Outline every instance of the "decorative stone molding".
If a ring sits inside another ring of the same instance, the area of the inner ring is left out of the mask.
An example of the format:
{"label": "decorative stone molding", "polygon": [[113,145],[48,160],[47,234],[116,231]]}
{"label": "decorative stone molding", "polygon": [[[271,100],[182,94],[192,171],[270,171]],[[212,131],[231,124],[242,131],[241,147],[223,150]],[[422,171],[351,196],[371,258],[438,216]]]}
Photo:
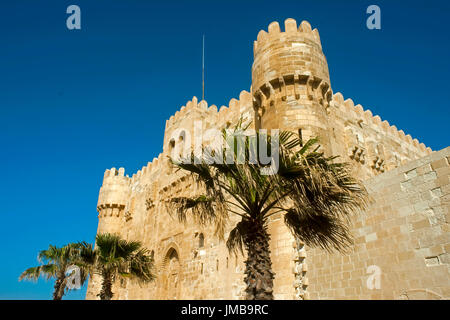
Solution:
{"label": "decorative stone molding", "polygon": [[307,269],[306,258],[306,254],[305,245],[299,239],[293,240],[293,246],[294,252],[293,256],[294,266],[293,270],[294,276],[294,280],[293,284],[295,292],[294,299],[299,300],[307,300],[309,296],[306,291],[309,284],[308,279],[306,276]]}
{"label": "decorative stone molding", "polygon": [[385,161],[379,157],[377,156],[372,162],[372,163],[371,167],[375,170],[382,173],[383,172],[385,172]]}
{"label": "decorative stone molding", "polygon": [[349,157],[352,159],[363,164],[365,163],[365,152],[366,152],[364,148],[359,146],[355,146],[350,150]]}
{"label": "decorative stone molding", "polygon": [[146,210],[148,211],[154,207],[155,205],[152,199],[150,198],[149,197],[146,201]]}

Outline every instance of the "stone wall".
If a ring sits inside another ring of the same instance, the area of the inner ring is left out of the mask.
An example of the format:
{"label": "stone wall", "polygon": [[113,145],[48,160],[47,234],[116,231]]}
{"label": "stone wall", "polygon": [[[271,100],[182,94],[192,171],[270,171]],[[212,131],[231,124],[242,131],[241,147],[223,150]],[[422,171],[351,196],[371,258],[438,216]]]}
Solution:
{"label": "stone wall", "polygon": [[[113,290],[116,299],[239,299],[243,297],[243,274],[244,268],[242,255],[234,255],[229,253],[224,242],[215,237],[212,227],[201,228],[189,220],[184,225],[168,214],[164,201],[169,198],[177,196],[197,196],[200,191],[190,177],[184,173],[173,169],[168,160],[176,144],[188,142],[180,141],[176,130],[181,128],[194,135],[194,124],[200,122],[203,130],[213,128],[220,129],[234,124],[241,118],[252,121],[251,94],[242,90],[239,100],[232,99],[228,107],[222,107],[218,111],[216,106],[208,106],[206,101],[198,102],[195,97],[166,122],[163,150],[161,154],[131,177],[126,176],[124,168],[106,170],[100,191],[97,209],[99,213],[98,233],[110,232],[115,233],[128,240],[140,240],[146,248],[152,249],[155,261],[156,281],[146,285],[140,285],[127,280],[116,281]],[[86,299],[96,299],[102,285],[99,276],[95,276],[89,282]],[[193,151],[195,142],[193,138],[190,142]],[[228,233],[234,225],[230,223],[227,230]],[[205,240],[200,244],[201,237]]]}
{"label": "stone wall", "polygon": [[[348,254],[328,253],[318,249],[308,249],[307,261],[310,266],[308,276],[310,285],[308,291],[312,299],[431,299],[450,298],[450,165],[450,147],[444,149],[367,180],[365,184],[373,201],[366,213],[356,218],[352,232],[355,238],[355,244]],[[379,267],[381,271],[380,289],[369,290],[366,282],[373,271],[367,269],[373,265]]]}
{"label": "stone wall", "polygon": [[331,145],[331,154],[336,155],[340,155],[343,160],[352,163],[354,169],[353,174],[363,180],[367,179],[379,174],[393,169],[408,162],[430,154],[432,150],[409,135],[406,135],[402,130],[398,130],[395,125],[391,125],[385,119],[384,121],[377,115],[374,116],[370,110],[364,110],[361,105],[355,105],[352,99],[344,100],[342,93],[336,93],[333,96],[330,106],[327,110],[329,122],[332,124],[327,131]]}

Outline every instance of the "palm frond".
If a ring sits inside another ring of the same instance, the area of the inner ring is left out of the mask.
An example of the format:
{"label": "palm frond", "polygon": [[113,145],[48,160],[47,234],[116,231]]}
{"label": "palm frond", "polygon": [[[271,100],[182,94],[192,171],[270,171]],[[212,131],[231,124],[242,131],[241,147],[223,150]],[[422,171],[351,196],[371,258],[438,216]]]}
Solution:
{"label": "palm frond", "polygon": [[144,248],[142,248],[136,252],[133,257],[130,261],[130,272],[129,270],[130,275],[136,278],[140,282],[145,283],[154,280],[155,276],[153,273],[153,268],[154,262],[148,250]]}
{"label": "palm frond", "polygon": [[96,258],[96,272],[103,276],[108,275],[113,281],[117,275],[133,278],[139,282],[147,282],[153,280],[154,278],[152,271],[154,261],[148,250],[142,247],[142,243],[139,241],[128,241],[115,234],[104,233],[106,234],[97,234],[96,241],[97,247],[95,252]]}
{"label": "palm frond", "polygon": [[241,221],[237,223],[235,227],[230,231],[226,244],[227,247],[230,252],[234,252],[236,254],[239,252],[243,253],[244,239],[244,238],[248,233],[250,229],[249,226],[250,221],[246,220],[241,220]]}
{"label": "palm frond", "polygon": [[42,269],[41,266],[36,266],[38,267],[33,267],[29,268],[22,273],[19,277],[19,281],[26,280],[24,279],[28,280],[37,281],[41,274]]}
{"label": "palm frond", "polygon": [[331,216],[316,214],[303,214],[293,209],[287,212],[284,217],[285,223],[289,227],[293,234],[307,245],[313,247],[319,247],[330,251],[334,250],[341,251],[345,251],[353,242],[347,225],[341,219]]}
{"label": "palm frond", "polygon": [[216,230],[215,234],[221,238],[223,238],[223,234],[225,227],[226,221],[223,217],[223,212],[225,212],[226,203],[224,202],[219,203],[206,195],[201,195],[194,197],[175,197],[170,199],[165,202],[169,214],[174,214],[181,223],[186,223],[188,213],[191,212],[193,221],[201,225],[206,225],[215,222],[216,226]]}
{"label": "palm frond", "polygon": [[56,274],[58,270],[58,266],[54,264],[45,264],[47,265],[43,265],[26,269],[19,277],[19,281],[26,280],[36,281],[42,276],[48,280],[53,277],[55,277]]}

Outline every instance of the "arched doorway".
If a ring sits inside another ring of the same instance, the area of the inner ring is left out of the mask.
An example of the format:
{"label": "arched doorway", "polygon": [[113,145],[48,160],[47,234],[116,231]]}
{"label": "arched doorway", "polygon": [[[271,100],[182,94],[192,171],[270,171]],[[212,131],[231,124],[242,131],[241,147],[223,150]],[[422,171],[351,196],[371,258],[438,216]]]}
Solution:
{"label": "arched doorway", "polygon": [[160,298],[166,300],[175,300],[180,298],[181,274],[181,269],[179,257],[178,252],[174,248],[170,248],[167,252],[163,264],[162,276],[161,279],[162,281]]}

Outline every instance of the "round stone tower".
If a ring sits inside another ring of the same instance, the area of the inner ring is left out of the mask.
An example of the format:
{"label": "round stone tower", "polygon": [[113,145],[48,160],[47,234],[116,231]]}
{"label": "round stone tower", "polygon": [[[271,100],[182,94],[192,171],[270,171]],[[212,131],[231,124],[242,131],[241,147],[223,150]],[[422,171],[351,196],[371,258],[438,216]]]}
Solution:
{"label": "round stone tower", "polygon": [[123,227],[125,209],[130,192],[130,179],[124,175],[124,168],[120,168],[119,171],[113,168],[110,170],[106,170],[104,176],[103,184],[100,190],[97,208],[98,213],[99,211],[99,221],[97,234],[104,233],[115,233],[119,234]]}
{"label": "round stone tower", "polygon": [[[123,238],[126,236],[123,232],[125,219],[124,217],[127,200],[130,195],[130,178],[124,175],[125,171],[123,167],[116,171],[116,167],[109,170],[106,170],[104,175],[103,184],[100,190],[97,207],[99,221],[98,226],[97,234],[108,233],[117,234]],[[101,286],[102,279],[99,274],[94,274],[89,282],[86,294],[86,299],[92,300],[97,299]],[[116,286],[112,290],[117,291]]]}
{"label": "round stone tower", "polygon": [[255,128],[288,130],[301,133],[304,140],[314,136],[320,136],[322,145],[326,151],[329,145],[327,118],[327,109],[332,97],[328,67],[326,59],[323,53],[319,35],[317,29],[312,30],[310,24],[304,20],[298,28],[295,19],[286,19],[285,24],[285,31],[281,32],[279,24],[273,21],[269,26],[267,31],[260,31],[254,44],[254,62],[252,68],[252,91],[255,114]]}

